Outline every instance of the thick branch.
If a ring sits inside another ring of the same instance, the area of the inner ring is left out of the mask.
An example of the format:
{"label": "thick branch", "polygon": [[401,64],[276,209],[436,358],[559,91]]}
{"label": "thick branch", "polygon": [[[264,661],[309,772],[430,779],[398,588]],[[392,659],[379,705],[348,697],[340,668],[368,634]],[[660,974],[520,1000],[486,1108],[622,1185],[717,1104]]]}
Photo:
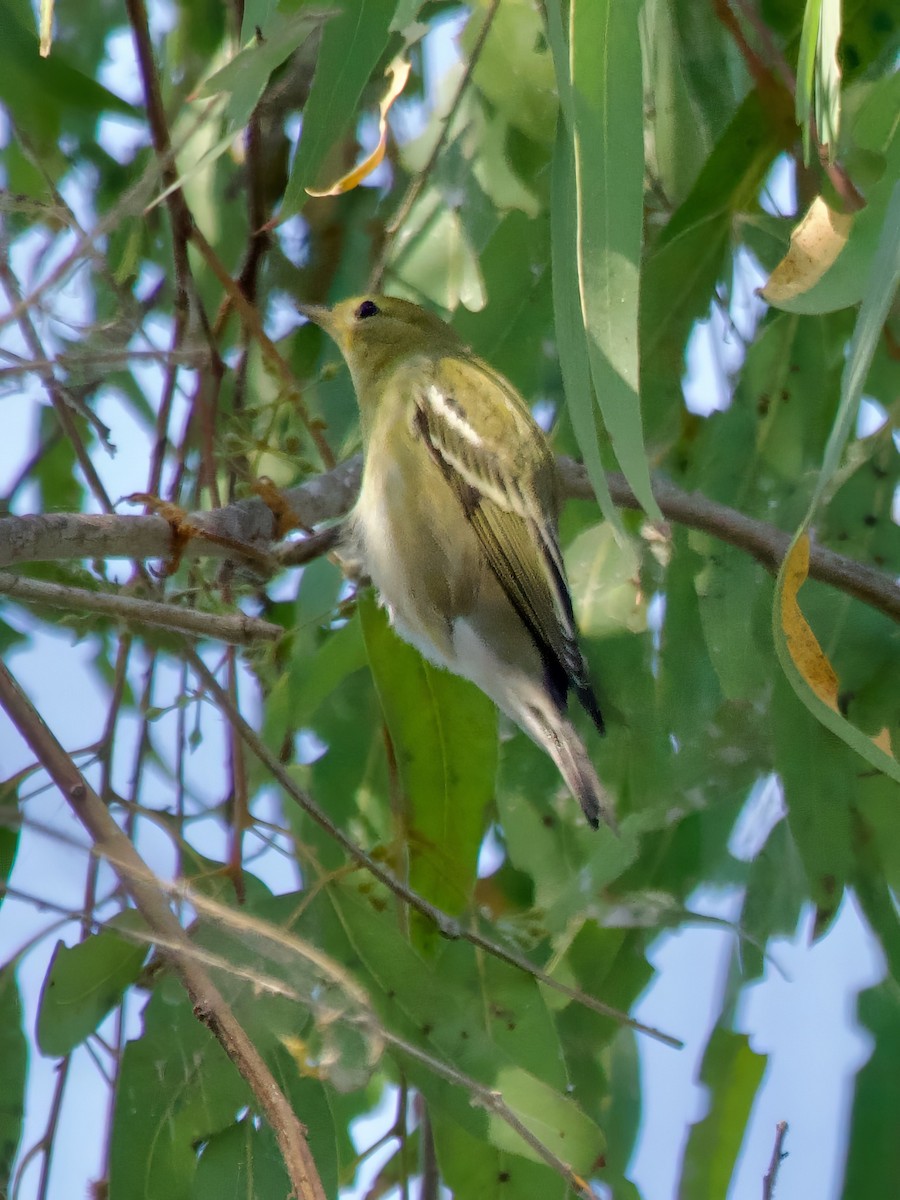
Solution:
{"label": "thick branch", "polygon": [[5,667],[0,662],[0,703],[91,837],[96,851],[108,860],[184,984],[199,1019],[208,1025],[248,1084],[276,1135],[297,1200],[325,1200],[325,1194],[306,1140],[305,1131],[265,1063],[202,965],[196,959],[190,942],[153,875],[118,825]]}
{"label": "thick branch", "polygon": [[[653,477],[653,491],[661,511],[668,520],[707,533],[748,553],[772,573],[777,573],[789,547],[793,535],[694,492],[688,493],[658,475]],[[820,546],[812,545],[809,576],[852,595],[900,622],[900,589],[891,577],[874,568]],[[560,460],[565,496],[593,499],[593,493],[584,468],[570,460]],[[621,474],[609,473],[608,482],[613,500],[618,506],[636,509],[640,506]]]}
{"label": "thick branch", "polygon": [[[0,566],[81,558],[168,558],[172,550],[172,527],[160,516],[56,514],[0,519]],[[688,493],[658,475],[652,484],[659,507],[668,520],[705,532],[744,551],[774,573],[781,564],[792,535],[696,493]],[[210,512],[190,514],[188,521],[209,535],[192,537],[183,552],[188,556],[239,558],[244,547],[249,557],[270,557],[272,546],[279,536],[279,518],[261,499],[253,498]],[[814,544],[811,549],[810,576],[856,597],[900,622],[900,590],[891,577],[876,569]],[[358,456],[300,486],[284,491],[284,499],[305,530],[346,515],[355,500],[361,464]],[[558,460],[565,497],[594,498],[585,470],[569,459]],[[622,476],[613,472],[607,477],[612,497],[617,506],[636,509],[641,507]]]}

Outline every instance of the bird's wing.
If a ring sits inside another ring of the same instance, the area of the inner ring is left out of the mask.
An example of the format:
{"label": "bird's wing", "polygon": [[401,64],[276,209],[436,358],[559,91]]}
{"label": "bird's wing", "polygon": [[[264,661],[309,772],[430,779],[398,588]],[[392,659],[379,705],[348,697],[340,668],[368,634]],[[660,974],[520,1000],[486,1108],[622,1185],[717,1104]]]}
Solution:
{"label": "bird's wing", "polygon": [[568,691],[572,686],[600,729],[602,722],[577,642],[573,610],[556,533],[556,475],[552,453],[521,398],[505,380],[480,360],[453,356],[438,360],[430,379],[416,391],[414,427],[453,490],[481,544],[490,567],[533,639],[547,668],[548,680],[562,708]]}

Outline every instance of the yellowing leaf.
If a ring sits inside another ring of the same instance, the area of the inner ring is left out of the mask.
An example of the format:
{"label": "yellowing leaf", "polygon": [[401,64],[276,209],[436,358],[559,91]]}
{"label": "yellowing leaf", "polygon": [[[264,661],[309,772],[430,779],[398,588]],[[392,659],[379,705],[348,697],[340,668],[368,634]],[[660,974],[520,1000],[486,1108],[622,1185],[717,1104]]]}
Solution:
{"label": "yellowing leaf", "polygon": [[339,195],[356,187],[379,166],[384,157],[387,139],[387,115],[393,103],[402,92],[408,80],[412,64],[398,57],[391,62],[385,73],[391,76],[391,82],[387,92],[380,103],[379,128],[379,141],[375,148],[365,159],[328,188],[323,190],[305,189],[310,196],[317,198]]}
{"label": "yellowing leaf", "polygon": [[809,537],[805,532],[796,541],[784,566],[784,584],[781,600],[781,622],[790,655],[798,670],[817,696],[833,710],[838,713],[837,697],[838,683],[837,676],[801,611],[797,599],[798,591],[808,576],[809,560]]}
{"label": "yellowing leaf", "polygon": [[41,57],[48,57],[51,51],[52,39],[52,30],[54,10],[54,0],[41,0],[40,9],[40,43],[39,52]]}
{"label": "yellowing leaf", "polygon": [[888,727],[883,727],[878,734],[872,737],[873,744],[880,749],[886,754],[893,757],[893,753],[890,734]]}
{"label": "yellowing leaf", "polygon": [[791,244],[788,252],[772,273],[760,294],[769,303],[775,305],[793,299],[812,288],[833,264],[846,244],[854,217],[833,211],[819,195],[791,234]]}

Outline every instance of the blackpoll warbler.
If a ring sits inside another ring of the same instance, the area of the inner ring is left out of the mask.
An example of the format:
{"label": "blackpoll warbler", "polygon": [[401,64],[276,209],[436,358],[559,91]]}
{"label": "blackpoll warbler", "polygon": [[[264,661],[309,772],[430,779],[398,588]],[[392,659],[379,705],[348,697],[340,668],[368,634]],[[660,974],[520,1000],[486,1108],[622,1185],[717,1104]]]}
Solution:
{"label": "blackpoll warbler", "polygon": [[427,310],[398,298],[375,295],[348,300],[333,307],[301,306],[299,311],[332,335],[349,367],[361,411],[364,452],[363,485],[350,521],[364,565],[385,602],[397,632],[433,662],[473,681],[553,759],[592,827],[602,818],[614,826],[611,805],[580,737],[566,713],[568,694],[573,691],[601,733],[604,725],[577,640],[573,611],[557,536],[558,480],[552,450],[521,396],[506,379],[473,354],[449,325]]}

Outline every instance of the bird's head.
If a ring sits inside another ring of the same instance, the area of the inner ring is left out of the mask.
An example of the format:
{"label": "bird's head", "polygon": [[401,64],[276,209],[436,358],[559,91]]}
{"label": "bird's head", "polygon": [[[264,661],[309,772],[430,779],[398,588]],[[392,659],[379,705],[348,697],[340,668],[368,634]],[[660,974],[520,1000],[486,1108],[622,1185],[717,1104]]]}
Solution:
{"label": "bird's head", "polygon": [[399,363],[421,355],[436,356],[443,352],[458,351],[463,345],[453,328],[435,314],[409,301],[384,295],[372,294],[348,299],[330,307],[315,305],[297,305],[300,312],[327,332],[337,344],[348,365],[361,401],[372,382]]}

